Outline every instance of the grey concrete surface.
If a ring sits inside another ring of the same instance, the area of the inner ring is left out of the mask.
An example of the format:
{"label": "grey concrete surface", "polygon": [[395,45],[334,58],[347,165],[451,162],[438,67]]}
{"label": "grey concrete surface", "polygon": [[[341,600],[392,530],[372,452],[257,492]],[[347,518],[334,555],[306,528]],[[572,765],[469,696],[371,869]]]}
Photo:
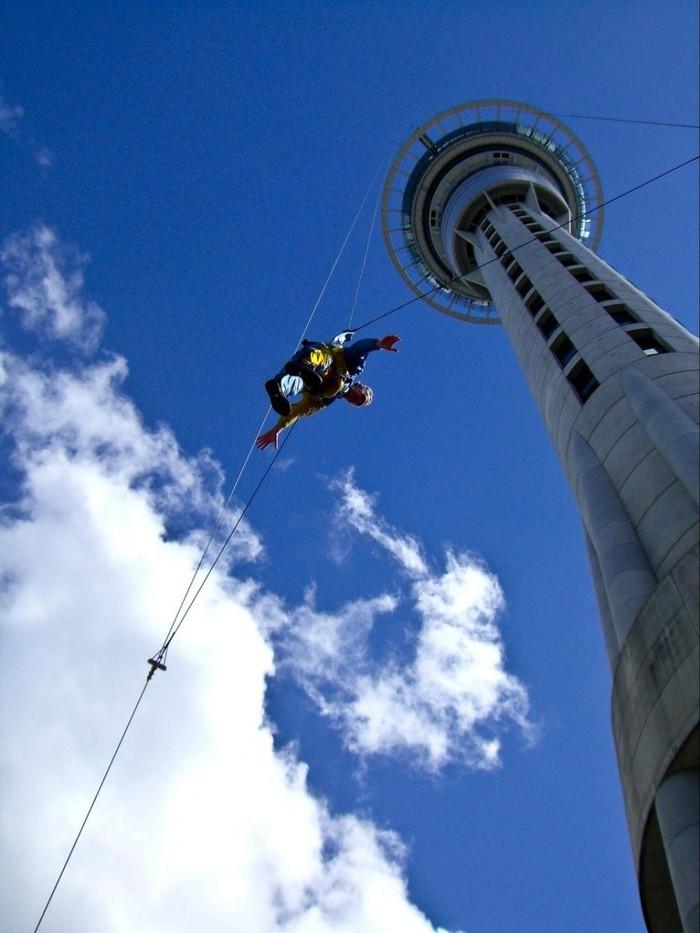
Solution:
{"label": "grey concrete surface", "polygon": [[[698,414],[700,410],[697,339],[576,237],[586,235],[577,219],[578,194],[575,181],[553,153],[533,137],[495,131],[490,123],[483,133],[436,144],[430,158],[412,168],[413,201],[401,216],[411,218],[414,243],[427,269],[439,279],[441,262],[451,270],[445,287],[464,295],[474,280],[496,308],[579,505],[613,681],[612,706],[613,730],[643,910],[652,933],[697,929],[697,888],[692,888],[688,863],[697,835],[697,812],[677,771],[698,770],[698,513],[700,468]],[[488,146],[509,151],[509,166],[494,165]],[[562,334],[574,345],[570,359],[562,355]],[[557,327],[544,334],[541,326],[551,313]],[[545,306],[534,314],[528,308],[538,299]],[[432,299],[427,302],[447,314],[452,312]],[[468,278],[451,285],[469,267]]]}

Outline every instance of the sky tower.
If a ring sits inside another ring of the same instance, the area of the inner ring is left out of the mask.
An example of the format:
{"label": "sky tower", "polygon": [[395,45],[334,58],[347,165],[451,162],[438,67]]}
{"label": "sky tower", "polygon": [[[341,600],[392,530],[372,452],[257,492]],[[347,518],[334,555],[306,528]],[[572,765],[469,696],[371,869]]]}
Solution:
{"label": "sky tower", "polygon": [[698,585],[699,567],[698,340],[596,254],[603,222],[601,187],[594,164],[580,140],[556,118],[527,105],[506,100],[483,100],[448,109],[416,129],[392,162],[383,196],[384,237],[393,263],[409,287],[435,309],[465,322],[504,326],[559,457],[579,507],[612,675],[612,724],[643,911],[651,933],[696,933],[699,919],[698,836],[699,741],[698,734]]}

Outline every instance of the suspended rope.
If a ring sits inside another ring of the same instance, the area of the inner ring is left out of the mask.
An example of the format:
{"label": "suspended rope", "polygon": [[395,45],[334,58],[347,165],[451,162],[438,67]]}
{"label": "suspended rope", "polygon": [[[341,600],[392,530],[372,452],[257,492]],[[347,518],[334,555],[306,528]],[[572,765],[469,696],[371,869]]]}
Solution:
{"label": "suspended rope", "polygon": [[[368,254],[378,212],[382,191],[381,183],[378,188],[370,225],[366,241],[360,270],[346,330],[351,331],[354,316],[361,286],[364,276]],[[386,169],[382,176],[386,175]],[[378,170],[375,180],[379,174]]]}
{"label": "suspended rope", "polygon": [[[498,261],[498,257],[494,257],[462,274],[456,275],[445,282],[397,305],[356,327],[353,331],[357,332],[423,299],[468,275]],[[619,200],[699,160],[700,155],[696,155],[652,177],[578,215],[574,215],[571,219],[576,220],[586,217]],[[521,248],[537,241],[537,237],[533,237],[514,247],[510,252],[512,253]],[[550,228],[550,232],[560,229],[568,225],[571,221],[567,221]]]}
{"label": "suspended rope", "polygon": [[292,433],[293,426],[271,460],[240,514],[227,538],[217,554],[202,583],[194,595],[185,612],[175,627],[171,626],[171,630],[163,646],[156,656],[150,661],[151,667],[147,675],[146,680],[108,764],[95,794],[90,804],[36,925],[33,933],[38,931],[74,852],[122,745],[155,671],[165,667],[160,657],[166,651],[185,619],[200,592],[217,563],[270,472]]}
{"label": "suspended rope", "polygon": [[[191,610],[194,604],[271,471],[293,432],[294,424],[272,458],[238,516],[201,582],[183,612],[183,608],[191,591],[247,466],[255,446],[255,441],[272,409],[268,406],[234,483],[214,525],[192,576],[170,625],[160,649],[147,661],[150,665],[146,680],[78,831],[34,929],[34,933],[38,931],[66,870],[139,707],[149,684],[157,670],[166,670],[165,661],[168,649]],[[376,174],[365,194],[309,316],[298,342],[300,344],[312,321],[353,231],[376,178]]]}
{"label": "suspended rope", "polygon": [[157,658],[166,652],[189,613],[211,574],[219,561],[266,479],[272,469],[277,458],[281,453],[292,434],[295,425],[292,425],[282,443],[275,453],[232,527],[227,537],[221,546],[185,611],[174,628],[170,631],[156,657]]}
{"label": "suspended rope", "polygon": [[149,677],[143,687],[115,749],[94,796],[86,813],[78,832],[70,849],[34,929],[34,933],[37,933],[70,860],[76,847],[114,762],[138,709],[145,693],[150,679]]}
{"label": "suspended rope", "polygon": [[[170,634],[176,625],[183,606],[192,588],[216,534],[220,526],[247,466],[255,446],[255,439],[261,431],[270,412],[271,408],[268,406],[236,478],[233,485],[213,527],[201,556],[179,605],[164,639],[163,645],[167,644]],[[160,660],[165,661],[163,656]]]}
{"label": "suspended rope", "polygon": [[298,342],[300,345],[307,332],[338,264],[360,216],[365,204],[374,184],[378,170],[366,191],[357,212],[354,217],[339,250],[317,299],[312,309]]}
{"label": "suspended rope", "polygon": [[[181,613],[225,514],[249,461],[255,441],[251,445],[227,499],[219,515],[188,586],[160,649],[149,661],[150,667],[145,682],[69,851],[34,929],[34,933],[38,931],[61,881],[145,694],[147,688],[156,670],[165,670],[164,659],[171,644],[190,612],[195,602],[260,490],[293,432],[293,425],[275,453],[237,518],[185,610]],[[699,160],[700,156],[695,156],[607,200],[574,218],[585,217]],[[305,325],[299,343],[307,331],[353,230],[371,189],[370,185],[356,214],[319,296]],[[441,285],[394,307],[355,328],[356,332],[418,301],[445,286]],[[538,240],[534,237],[513,248],[512,252]],[[457,275],[444,284],[460,280],[464,275]],[[497,260],[491,259],[476,268],[483,268]],[[567,226],[567,221],[550,229],[555,230]],[[376,214],[376,206],[369,237],[372,233]],[[269,406],[260,427],[264,424],[270,410]],[[366,261],[367,247],[363,259],[363,266]]]}
{"label": "suspended rope", "polygon": [[552,113],[552,116],[569,119],[579,119],[630,124],[657,126],[666,127],[694,129],[700,129],[700,124],[696,124],[633,119],[588,115],[556,113]]}
{"label": "suspended rope", "polygon": [[[180,626],[178,620],[183,607],[201,569],[207,554],[250,459],[255,446],[255,442],[270,413],[271,409],[269,405],[254,436],[249,449],[226,501],[210,534],[209,538],[164,639],[162,647],[149,662],[160,661],[155,667],[162,669],[168,646],[171,640],[171,634],[175,628]],[[312,308],[308,319],[297,342],[297,346],[301,344],[313,320],[324,295],[360,216],[363,208],[379,173],[378,169],[364,196],[343,240],[326,279]]]}
{"label": "suspended rope", "polygon": [[[202,583],[182,616],[180,614],[200,570],[225,513],[246,468],[255,447],[255,442],[271,410],[269,405],[256,433],[233,486],[216,522],[188,586],[183,596],[160,649],[148,662],[152,665],[151,676],[156,669],[163,669],[165,656],[174,636],[192,607],[196,599],[240,523],[251,502],[271,468],[271,464],[265,472],[252,497],[234,524],[230,533],[206,574]],[[297,343],[300,345],[310,326],[357,223],[369,195],[379,175],[378,168],[363,197],[359,207],[346,233],[326,279],[313,306]],[[364,264],[367,252],[365,248]],[[272,462],[276,459],[277,453]]]}

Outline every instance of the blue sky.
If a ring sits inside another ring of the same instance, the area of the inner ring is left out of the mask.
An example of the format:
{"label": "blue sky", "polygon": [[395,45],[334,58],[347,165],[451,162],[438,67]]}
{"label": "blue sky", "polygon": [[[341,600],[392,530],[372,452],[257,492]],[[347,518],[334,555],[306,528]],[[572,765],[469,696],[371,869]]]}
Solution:
{"label": "blue sky", "polygon": [[[267,403],[261,386],[293,349],[369,182],[416,126],[445,108],[477,98],[515,98],[549,111],[697,123],[697,5],[679,0],[664,9],[653,3],[468,3],[6,4],[0,20],[0,93],[2,406],[0,560],[3,608],[3,780],[11,806],[3,823],[3,862],[14,865],[2,893],[3,911],[20,930],[35,922],[143,680],[143,658],[160,645],[209,527],[248,450]],[[97,910],[106,930],[463,930],[474,933],[642,930],[609,723],[610,677],[574,504],[502,330],[465,325],[415,304],[378,325],[401,336],[400,354],[375,354],[365,370],[376,400],[366,411],[339,405],[298,426],[261,491],[221,572],[214,575],[170,652],[168,673],[156,678],[43,927],[92,931]],[[697,333],[697,170],[691,166],[609,207],[600,255]],[[697,133],[690,130],[571,120],[597,166],[608,198],[698,153]],[[373,206],[373,193],[314,320],[313,336],[331,336],[347,323]],[[377,229],[371,245],[356,318],[366,320],[410,297],[389,262]],[[435,676],[448,638],[466,648],[449,684]],[[246,502],[271,455],[255,452],[235,502]]]}

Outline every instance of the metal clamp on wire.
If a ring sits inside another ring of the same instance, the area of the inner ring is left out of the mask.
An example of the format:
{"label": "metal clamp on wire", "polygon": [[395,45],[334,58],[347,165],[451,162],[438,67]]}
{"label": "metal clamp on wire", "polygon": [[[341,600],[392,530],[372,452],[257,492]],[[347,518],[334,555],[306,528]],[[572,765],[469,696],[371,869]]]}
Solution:
{"label": "metal clamp on wire", "polygon": [[150,670],[147,676],[147,681],[150,681],[154,674],[156,670],[167,671],[167,668],[158,655],[148,659],[148,663],[150,666]]}

